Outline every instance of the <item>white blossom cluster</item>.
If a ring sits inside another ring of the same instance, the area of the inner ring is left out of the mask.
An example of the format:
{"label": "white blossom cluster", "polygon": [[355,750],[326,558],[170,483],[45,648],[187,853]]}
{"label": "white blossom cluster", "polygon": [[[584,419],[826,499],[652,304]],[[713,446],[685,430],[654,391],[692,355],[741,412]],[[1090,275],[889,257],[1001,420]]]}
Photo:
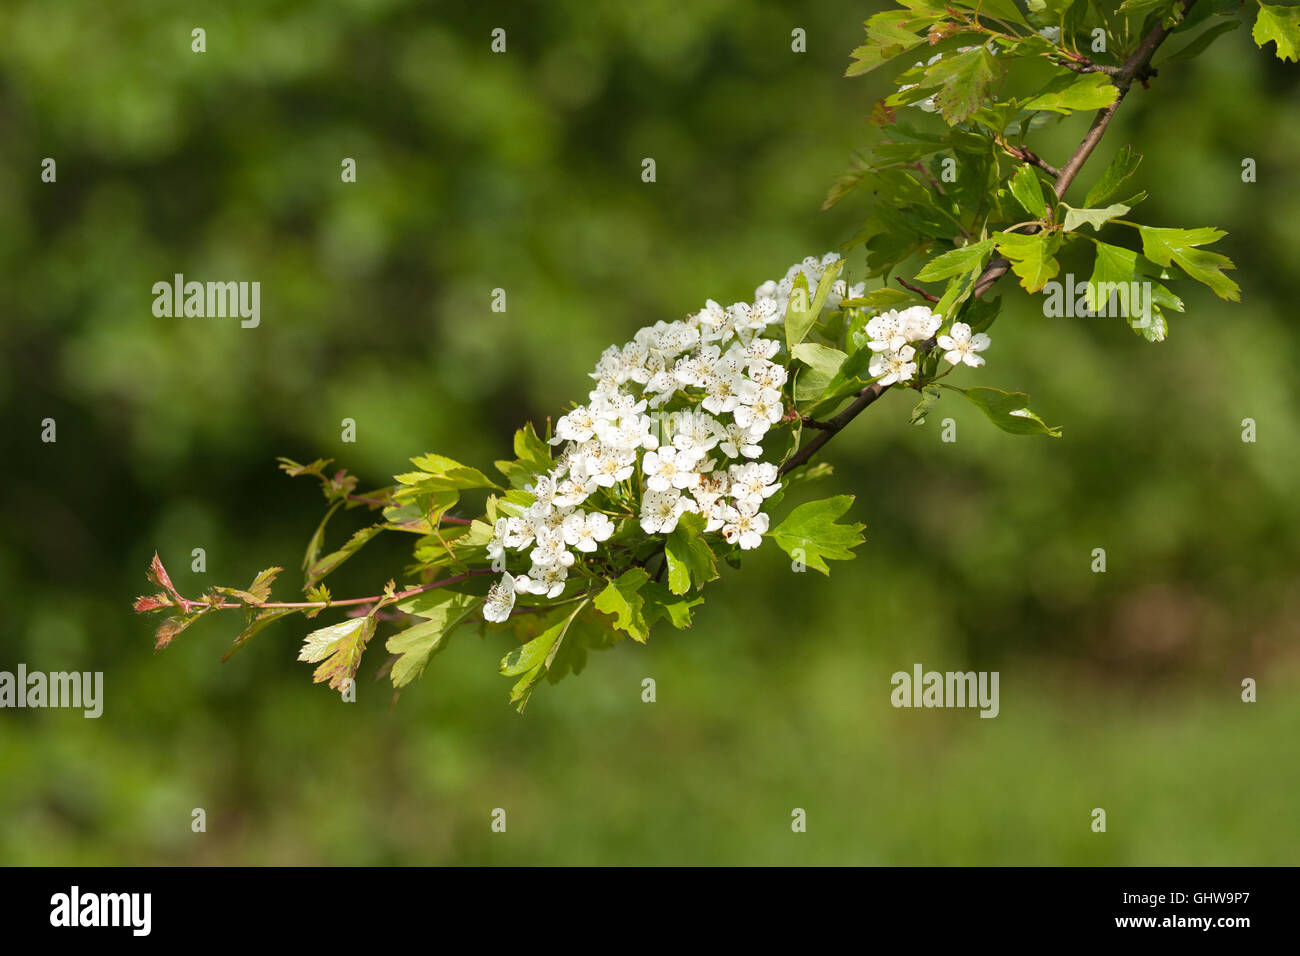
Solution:
{"label": "white blossom cluster", "polygon": [[[918,305],[900,311],[892,310],[879,314],[867,322],[865,329],[868,340],[865,346],[873,352],[868,368],[869,375],[884,386],[911,381],[917,370],[915,343],[923,342],[933,337],[943,323],[943,317],[930,311],[928,307]],[[963,363],[972,367],[983,366],[985,359],[977,354],[992,343],[986,333],[974,333],[966,323],[954,322],[948,333],[937,337],[936,343],[944,352],[943,358],[953,366]]]}
{"label": "white blossom cluster", "polygon": [[[487,553],[500,568],[506,551],[527,552],[532,566],[521,576],[506,572],[490,591],[482,614],[495,623],[508,619],[518,592],[559,597],[578,552],[592,553],[615,532],[614,520],[597,506],[583,506],[603,489],[637,505],[640,526],[647,535],[669,535],[687,511],[704,516],[706,533],[720,532],[725,540],[747,550],[758,547],[770,524],[762,503],[779,489],[777,464],[761,461],[763,437],[787,413],[781,392],[788,375],[784,362],[774,361],[782,342],[765,334],[769,325],[782,321],[800,273],[813,290],[839,255],[830,253],[820,259],[810,257],[791,267],[783,279],[759,285],[753,300],[724,307],[713,300],[685,319],[643,327],[626,345],[606,348],[591,375],[596,384],[587,401],[558,419],[551,443],[563,446],[552,469],[527,488],[536,499],[522,514],[497,520]],[[864,283],[851,288],[841,279],[833,285],[827,306],[864,294]],[[659,411],[682,397],[671,411]]]}

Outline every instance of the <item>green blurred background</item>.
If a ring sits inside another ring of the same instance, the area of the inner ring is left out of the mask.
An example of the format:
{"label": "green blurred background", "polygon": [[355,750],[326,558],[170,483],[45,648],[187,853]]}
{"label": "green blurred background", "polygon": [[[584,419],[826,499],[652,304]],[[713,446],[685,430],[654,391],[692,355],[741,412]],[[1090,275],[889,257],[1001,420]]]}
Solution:
{"label": "green blurred background", "polygon": [[[384,656],[373,644],[356,703],[342,703],[295,660],[303,622],[277,625],[223,666],[236,621],[204,621],[154,657],[150,621],[129,612],[155,548],[183,591],[245,582],[267,564],[296,568],[323,505],[313,484],[277,473],[274,457],[333,457],[375,487],[427,449],[486,468],[525,420],[541,421],[584,393],[598,352],[646,323],[748,296],[759,282],[852,236],[865,196],[820,213],[823,194],[852,151],[880,134],[864,120],[888,77],[841,77],[875,3],[555,2],[510,6],[365,0],[333,3],[115,4],[58,0],[0,7],[0,267],[6,293],[0,378],[8,484],[0,545],[0,669],[105,671],[104,717],[63,710],[0,711],[0,863],[369,863],[1290,864],[1300,849],[1297,424],[1300,89],[1295,71],[1255,48],[1244,28],[1133,94],[1081,182],[1085,188],[1124,141],[1145,152],[1146,223],[1227,228],[1244,302],[1233,306],[1191,287],[1166,343],[1149,346],[1116,321],[1043,318],[1037,301],[1011,289],[979,382],[1026,390],[1062,441],[1006,436],[947,398],[923,428],[908,425],[908,397],[890,394],[829,447],[838,472],[822,489],[852,493],[869,540],[832,578],[795,573],[770,544],[710,588],[694,628],[595,655],[582,676],[539,689],[523,719],[507,705],[501,639],[461,635],[390,712],[388,685],[367,680]],[[999,670],[1002,714],[892,709],[889,676],[918,662],[936,670]],[[262,323],[153,317],[151,285],[179,271],[194,279],[260,280]],[[403,560],[408,541],[378,541],[333,580],[336,595],[371,593]],[[1080,116],[1039,136],[1037,151],[1060,163],[1088,121]],[[1259,680],[1258,703],[1239,701],[1245,676]],[[358,182],[340,183],[341,158],[356,158]],[[507,29],[507,53],[489,52],[492,28]],[[1242,158],[1258,160],[1258,183],[1241,183]],[[192,548],[206,548],[208,573],[189,571]],[[1107,809],[1108,833],[1090,832],[1092,808]],[[38,179],[45,156],[58,160],[56,185]],[[57,419],[57,444],[39,441],[44,417]],[[641,703],[642,678],[657,679],[658,702]],[[790,832],[794,807],[808,811],[808,833]],[[641,182],[641,158],[656,158],[657,183]],[[342,418],[357,420],[357,443],[340,442]],[[207,53],[190,52],[193,27],[207,30]],[[942,418],[956,419],[958,441],[940,442]],[[1089,571],[1095,547],[1107,549],[1107,573]],[[807,31],[807,53],[790,52],[793,28]],[[207,833],[190,832],[194,807],[206,809]],[[508,811],[507,833],[489,831],[496,807]],[[1240,441],[1245,417],[1257,420],[1258,442]],[[496,287],[507,289],[508,311],[489,310]]]}

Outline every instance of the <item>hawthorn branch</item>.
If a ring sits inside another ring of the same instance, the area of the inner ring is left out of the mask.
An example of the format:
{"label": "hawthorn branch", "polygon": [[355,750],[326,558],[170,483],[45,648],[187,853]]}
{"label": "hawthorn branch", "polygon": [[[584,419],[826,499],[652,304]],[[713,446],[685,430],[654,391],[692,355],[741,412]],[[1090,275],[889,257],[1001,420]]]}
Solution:
{"label": "hawthorn branch", "polygon": [[[198,611],[236,609],[325,609],[343,607],[352,607],[376,603],[385,598],[384,594],[339,600],[295,602],[265,602],[253,604],[240,601],[228,603],[222,597],[215,602],[211,600],[190,600],[179,596],[179,605],[184,613]],[[460,582],[478,575],[494,573],[490,568],[472,569],[461,574],[395,593],[392,597],[394,603],[425,592]]]}
{"label": "hawthorn branch", "polygon": [[[1064,195],[1098,145],[1135,80],[1145,81],[1155,73],[1150,66],[1154,54],[1172,31],[1164,27],[1162,21],[1152,28],[1125,62],[1115,71],[1092,64],[1097,69],[1080,72],[1107,72],[1118,91],[1115,101],[1098,112],[1082,141],[1055,177],[1054,191],[1058,199]],[[783,465],[779,472],[782,476],[804,465],[828,442],[891,387],[873,383],[861,390],[851,405],[828,421],[822,430]],[[1009,269],[1010,262],[1000,255],[990,262],[975,284],[973,294],[978,297],[988,291]],[[1182,11],[1184,18],[1197,0],[1183,0]]]}
{"label": "hawthorn branch", "polygon": [[1031,164],[1041,169],[1055,179],[1061,175],[1061,171],[1027,148],[1009,143],[999,137],[997,141],[999,146],[1012,157]]}
{"label": "hawthorn branch", "polygon": [[782,476],[807,463],[810,458],[863,411],[878,399],[890,386],[882,386],[874,382],[863,389],[851,405],[825,423],[812,440],[781,466],[779,472]]}
{"label": "hawthorn branch", "polygon": [[931,302],[936,302],[941,301],[939,297],[932,294],[914,284],[909,282],[901,277],[896,276],[895,279],[901,286]]}

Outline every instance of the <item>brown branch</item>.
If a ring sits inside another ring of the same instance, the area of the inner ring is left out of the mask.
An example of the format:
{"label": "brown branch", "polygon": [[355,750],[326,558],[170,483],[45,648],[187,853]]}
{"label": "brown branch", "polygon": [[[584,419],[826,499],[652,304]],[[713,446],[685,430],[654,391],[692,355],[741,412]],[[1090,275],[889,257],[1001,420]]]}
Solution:
{"label": "brown branch", "polygon": [[1080,73],[1094,73],[1098,72],[1113,76],[1118,76],[1123,67],[1094,63],[1090,61],[1081,63],[1071,60],[1066,60],[1063,65],[1075,72]]}
{"label": "brown branch", "polygon": [[805,464],[825,444],[884,393],[890,387],[872,384],[865,387],[850,406],[827,422],[825,429],[821,430],[812,440],[781,466],[779,474],[784,475]]}
{"label": "brown branch", "polygon": [[1047,162],[1027,148],[1008,143],[1000,137],[996,140],[1000,146],[1012,157],[1031,164],[1041,169],[1055,179],[1061,175],[1061,170]]}
{"label": "brown branch", "polygon": [[909,282],[900,277],[894,277],[898,283],[905,288],[917,294],[931,302],[939,302],[940,298]]}
{"label": "brown branch", "polygon": [[[226,603],[224,599],[215,604],[210,601],[192,601],[181,598],[181,608],[186,613],[191,613],[194,609],[213,610],[252,608],[257,609],[299,609],[349,607],[378,602],[386,596],[381,594],[341,600],[302,602],[268,602],[253,604],[243,602],[235,603]],[[458,575],[396,593],[392,596],[396,602],[435,589],[464,581],[473,576],[494,573],[489,567],[484,569],[473,569]]]}
{"label": "brown branch", "polygon": [[[1056,177],[1054,190],[1058,199],[1063,196],[1101,140],[1135,79],[1143,80],[1154,74],[1149,64],[1156,51],[1172,31],[1158,23],[1147,35],[1138,47],[1111,78],[1118,90],[1118,95],[1113,103],[1099,111],[1084,138]],[[863,411],[877,400],[890,387],[872,383],[862,390],[852,404],[826,423],[828,427],[821,431],[781,467],[780,474],[784,475],[808,462],[812,456]],[[974,285],[974,296],[982,296],[1008,271],[1010,263],[1000,255],[990,263]],[[1183,0],[1184,17],[1197,0]]]}

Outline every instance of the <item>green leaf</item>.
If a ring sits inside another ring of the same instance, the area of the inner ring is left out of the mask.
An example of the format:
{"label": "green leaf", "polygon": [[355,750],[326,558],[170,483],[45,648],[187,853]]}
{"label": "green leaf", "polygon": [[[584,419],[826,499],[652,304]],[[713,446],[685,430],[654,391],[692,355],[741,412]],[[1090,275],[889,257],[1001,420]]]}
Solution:
{"label": "green leaf", "polygon": [[[806,279],[801,272],[796,278],[785,317],[786,343],[792,354],[795,347],[802,341],[817,319],[844,264],[844,260],[840,259],[825,269],[811,302],[807,302],[808,292]],[[799,304],[806,305],[806,309],[798,309]]]}
{"label": "green leaf", "polygon": [[334,514],[345,502],[341,500],[336,502],[329,508],[317,527],[309,542],[303,558],[302,568],[304,572],[318,560],[323,543],[326,526]]}
{"label": "green leaf", "polygon": [[804,363],[807,367],[799,372],[795,384],[794,395],[797,402],[815,401],[823,394],[848,357],[847,353],[825,346],[812,343],[802,343],[792,350],[793,357]]}
{"label": "green leaf", "polygon": [[1051,111],[1066,114],[1075,110],[1095,110],[1111,105],[1118,96],[1118,89],[1105,73],[1090,73],[1058,78],[1032,98],[1021,105],[1021,109]]}
{"label": "green leaf", "polygon": [[1130,210],[1129,206],[1121,204],[1113,204],[1103,208],[1088,208],[1078,209],[1066,205],[1066,214],[1063,227],[1064,231],[1069,232],[1084,224],[1090,224],[1095,231],[1099,231],[1102,226],[1111,219],[1127,214]]}
{"label": "green leaf", "polygon": [[385,529],[386,525],[373,525],[357,530],[343,547],[319,560],[308,569],[306,587],[312,587],[335,570],[378,534]]}
{"label": "green leaf", "polygon": [[1019,10],[1014,0],[951,0],[953,5],[975,11],[980,15],[987,18],[993,18],[1025,27],[1030,26]]}
{"label": "green leaf", "polygon": [[328,681],[330,688],[336,690],[341,689],[343,682],[354,678],[366,645],[375,632],[376,618],[368,616],[350,619],[317,630],[307,635],[297,660],[314,663],[321,662],[313,675],[313,681],[317,683]]}
{"label": "green leaf", "polygon": [[1261,49],[1270,41],[1274,42],[1277,57],[1284,61],[1300,62],[1300,7],[1261,4],[1252,32],[1252,38]]}
{"label": "green leaf", "polygon": [[383,508],[382,514],[391,529],[420,534],[429,534],[437,530],[442,516],[459,502],[459,492],[455,490],[425,492],[411,495],[404,503]]}
{"label": "green leaf", "polygon": [[998,296],[988,300],[973,298],[967,303],[960,316],[960,320],[970,326],[973,332],[979,332],[987,330],[993,323],[1001,311],[1001,297]]}
{"label": "green leaf", "polygon": [[997,232],[993,237],[1001,254],[1011,262],[1013,271],[1020,277],[1022,286],[1028,291],[1037,292],[1059,272],[1059,263],[1054,257],[1061,244],[1060,232],[1041,230],[1032,234]]}
{"label": "green leaf", "polygon": [[261,571],[247,589],[240,589],[225,587],[214,587],[212,590],[219,594],[227,595],[236,597],[247,604],[254,605],[262,604],[268,600],[271,594],[272,583],[283,569],[279,567],[272,567]]}
{"label": "green leaf", "polygon": [[1039,179],[1032,166],[1027,163],[1019,167],[1009,182],[1010,191],[1021,207],[1035,219],[1045,219],[1047,214],[1047,206]]}
{"label": "green leaf", "polygon": [[1199,35],[1190,42],[1175,52],[1160,59],[1159,64],[1195,57],[1201,53],[1219,37],[1238,28],[1241,24],[1240,20],[1230,19],[1219,22]]}
{"label": "green leaf", "polygon": [[397,604],[397,608],[424,619],[418,623],[388,638],[385,645],[388,652],[400,656],[392,666],[390,677],[395,688],[400,688],[420,677],[430,658],[445,647],[447,636],[482,602],[482,598],[443,589],[437,589]]}
{"label": "green leaf", "polygon": [[[985,239],[944,253],[930,260],[917,274],[915,278],[919,281],[935,281],[957,276],[969,274],[981,268],[993,249],[994,244],[992,239]],[[897,301],[907,301],[910,297],[904,294]]]}
{"label": "green leaf", "polygon": [[639,643],[645,643],[649,635],[649,628],[643,611],[644,599],[638,592],[650,578],[643,568],[632,568],[607,585],[594,599],[593,604],[596,609],[614,618],[613,627],[624,631]]}
{"label": "green leaf", "polygon": [[926,385],[922,391],[922,398],[914,408],[909,419],[911,424],[920,426],[924,424],[930,412],[941,396],[941,389],[934,385]]}
{"label": "green leaf", "polygon": [[1028,409],[1029,395],[1018,392],[1008,392],[995,388],[979,386],[963,389],[945,386],[961,393],[977,407],[999,428],[1009,433],[1021,435],[1036,435],[1043,434],[1058,438],[1062,436],[1060,427],[1048,427],[1041,418]]}
{"label": "green leaf", "polygon": [[588,601],[582,600],[573,611],[563,607],[549,620],[553,621],[541,635],[506,654],[500,664],[500,673],[505,676],[521,677],[511,690],[510,702],[518,705],[518,710],[522,713],[536,683],[549,671],[573,621],[586,605]]}
{"label": "green leaf", "polygon": [[870,312],[886,311],[903,303],[916,303],[916,298],[913,294],[894,288],[884,287],[867,291],[859,298],[842,300],[841,307],[846,308],[862,308]]}
{"label": "green leaf", "polygon": [[716,556],[702,536],[706,521],[703,515],[687,513],[681,516],[674,531],[667,536],[665,542],[665,553],[668,569],[668,587],[674,595],[685,595],[693,583],[698,590],[707,582],[717,578]]}
{"label": "green leaf", "polygon": [[863,542],[863,524],[837,523],[836,519],[843,515],[853,503],[853,496],[841,495],[799,505],[769,534],[783,550],[795,560],[828,575],[830,570],[825,560],[848,560],[854,557],[852,549]]}
{"label": "green leaf", "polygon": [[232,646],[222,657],[223,662],[229,660],[232,655],[246,644],[255,635],[275,621],[283,617],[298,613],[300,609],[292,608],[274,608],[260,611],[240,633],[236,638]]}
{"label": "green leaf", "polygon": [[173,639],[194,623],[201,617],[203,612],[192,613],[173,616],[163,620],[155,631],[155,652],[160,651],[169,645]]}
{"label": "green leaf", "polygon": [[[1153,342],[1164,341],[1169,328],[1162,312],[1163,307],[1183,312],[1183,303],[1166,288],[1143,273],[1143,269],[1151,266],[1134,251],[1098,241],[1093,272],[1085,289],[1085,305],[1092,313],[1123,316],[1136,333]],[[1151,311],[1148,315],[1141,309],[1134,309],[1135,283],[1144,283],[1151,285]]]}
{"label": "green leaf", "polygon": [[705,602],[701,596],[690,597],[677,596],[666,586],[659,582],[650,581],[639,591],[645,600],[645,617],[648,626],[652,626],[660,620],[666,620],[675,628],[681,630],[689,628],[692,624],[693,609]]}
{"label": "green leaf", "polygon": [[493,464],[507,479],[513,488],[522,488],[532,483],[538,474],[548,472],[553,464],[550,445],[537,434],[530,422],[516,432],[513,444],[516,460],[512,461],[497,461]]}
{"label": "green leaf", "polygon": [[927,87],[942,87],[935,95],[935,101],[944,119],[950,126],[965,121],[983,102],[992,83],[1000,74],[1000,66],[986,47],[980,46],[963,53],[948,54],[926,69],[922,86]]}
{"label": "green leaf", "polygon": [[477,469],[462,464],[445,456],[431,453],[410,459],[420,471],[396,476],[396,481],[405,487],[396,491],[394,496],[400,499],[418,493],[438,491],[484,488],[501,489],[498,485]]}
{"label": "green leaf", "polygon": [[1135,153],[1131,146],[1126,144],[1119,150],[1098,181],[1088,192],[1085,199],[1085,207],[1095,208],[1115,196],[1137,169],[1142,159],[1142,155]]}
{"label": "green leaf", "polygon": [[1195,229],[1160,228],[1140,226],[1144,256],[1160,266],[1168,266],[1172,262],[1194,279],[1208,286],[1221,298],[1231,301],[1240,301],[1240,290],[1237,284],[1224,274],[1223,270],[1236,268],[1228,257],[1196,248],[1216,241],[1227,233],[1209,226]]}

